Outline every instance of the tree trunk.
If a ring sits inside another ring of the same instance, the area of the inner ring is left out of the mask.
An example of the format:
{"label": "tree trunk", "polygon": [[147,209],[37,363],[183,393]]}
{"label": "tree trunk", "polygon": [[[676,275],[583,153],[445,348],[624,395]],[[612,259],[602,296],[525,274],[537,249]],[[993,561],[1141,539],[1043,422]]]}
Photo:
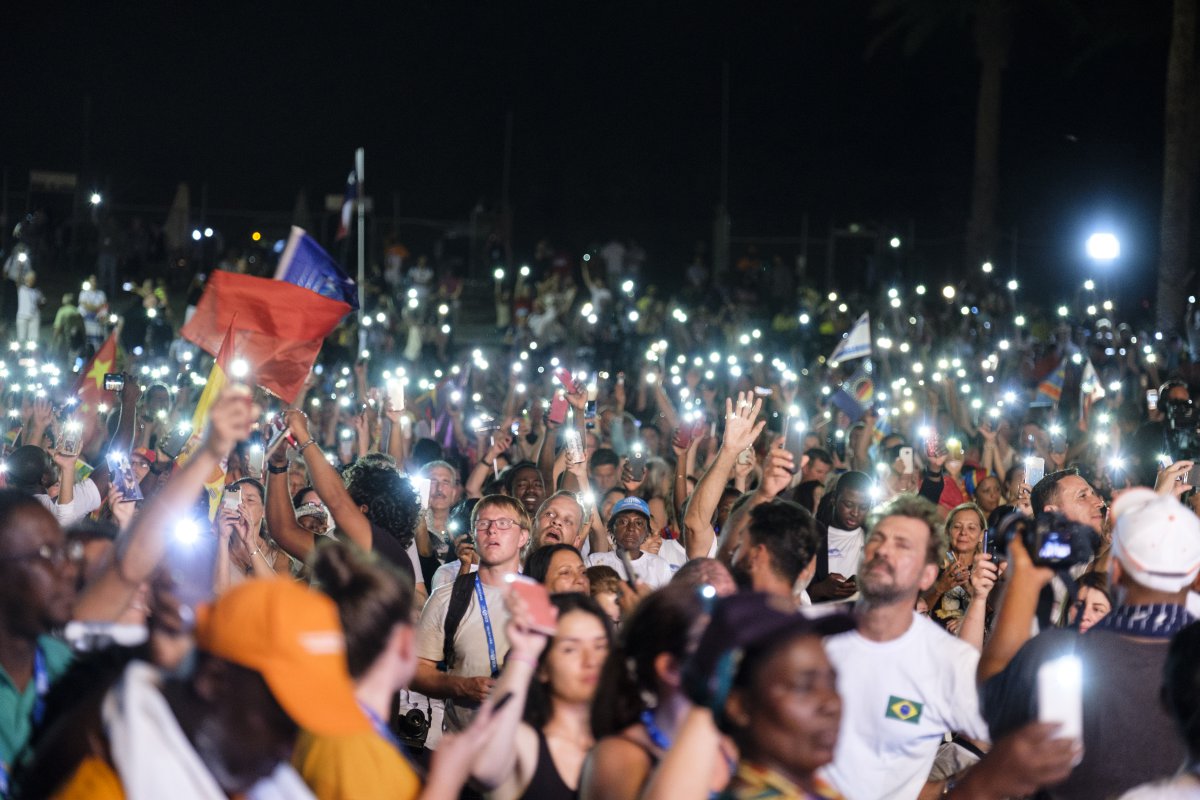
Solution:
{"label": "tree trunk", "polygon": [[1003,75],[1012,41],[1012,20],[1010,3],[1006,0],[981,0],[975,17],[974,38],[981,69],[977,105],[971,211],[966,234],[966,257],[968,270],[976,270],[984,261],[992,260],[997,241],[996,214],[998,191],[998,151],[1000,135]]}
{"label": "tree trunk", "polygon": [[1186,292],[1184,287],[1189,269],[1190,214],[1194,192],[1197,161],[1193,137],[1196,101],[1195,59],[1197,0],[1175,0],[1168,60],[1165,103],[1164,136],[1163,189],[1161,215],[1156,314],[1157,328],[1162,331],[1178,330],[1181,325]]}

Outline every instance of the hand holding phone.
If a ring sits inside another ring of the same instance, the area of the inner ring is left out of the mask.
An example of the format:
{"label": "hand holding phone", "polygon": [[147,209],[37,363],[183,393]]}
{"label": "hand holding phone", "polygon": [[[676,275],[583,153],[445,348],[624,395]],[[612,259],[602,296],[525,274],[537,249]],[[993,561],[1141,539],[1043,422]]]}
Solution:
{"label": "hand holding phone", "polygon": [[542,583],[523,575],[511,574],[504,576],[511,592],[523,602],[528,613],[528,625],[533,631],[552,637],[557,632],[557,611],[551,602],[548,590]]}
{"label": "hand holding phone", "polygon": [[1074,655],[1067,655],[1042,664],[1037,673],[1038,711],[1038,722],[1059,724],[1058,737],[1072,739],[1081,744],[1083,735],[1082,728],[1083,701],[1082,694],[1083,668],[1080,659]]}
{"label": "hand holding phone", "polygon": [[1025,483],[1034,487],[1040,482],[1045,475],[1045,462],[1044,458],[1033,456],[1025,457]]}
{"label": "hand holding phone", "polygon": [[913,473],[915,469],[914,462],[914,452],[912,447],[900,447],[899,453],[899,457],[903,465],[903,474],[908,475]]}

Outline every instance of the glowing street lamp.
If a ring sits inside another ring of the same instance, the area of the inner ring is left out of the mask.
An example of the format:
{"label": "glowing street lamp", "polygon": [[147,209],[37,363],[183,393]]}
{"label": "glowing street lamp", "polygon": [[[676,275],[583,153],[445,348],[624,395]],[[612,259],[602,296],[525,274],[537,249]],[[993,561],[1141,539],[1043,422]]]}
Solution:
{"label": "glowing street lamp", "polygon": [[89,201],[92,206],[97,206],[101,204],[102,200],[102,195],[98,192],[92,192],[90,196]]}
{"label": "glowing street lamp", "polygon": [[1119,258],[1121,252],[1120,243],[1116,235],[1110,232],[1096,232],[1089,236],[1085,246],[1088,257],[1094,261],[1101,262],[1110,262]]}

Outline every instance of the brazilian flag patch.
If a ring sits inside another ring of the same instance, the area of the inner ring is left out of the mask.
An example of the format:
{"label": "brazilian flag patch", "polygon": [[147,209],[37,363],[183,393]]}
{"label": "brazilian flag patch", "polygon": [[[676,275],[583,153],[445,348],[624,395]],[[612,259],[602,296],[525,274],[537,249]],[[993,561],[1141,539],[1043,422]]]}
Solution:
{"label": "brazilian flag patch", "polygon": [[922,714],[923,704],[913,701],[890,695],[885,716],[887,718],[915,724],[919,723]]}

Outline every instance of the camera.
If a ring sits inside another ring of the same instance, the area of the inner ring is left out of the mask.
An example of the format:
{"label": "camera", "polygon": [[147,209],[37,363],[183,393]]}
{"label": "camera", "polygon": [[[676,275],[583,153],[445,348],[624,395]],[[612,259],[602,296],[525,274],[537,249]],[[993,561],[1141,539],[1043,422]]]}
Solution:
{"label": "camera", "polygon": [[1185,460],[1194,460],[1200,456],[1200,410],[1189,400],[1174,400],[1168,402],[1163,406],[1165,422],[1164,433],[1168,452],[1174,461]]}
{"label": "camera", "polygon": [[1009,515],[1000,523],[996,532],[996,539],[1004,543],[1005,551],[1012,539],[1020,537],[1035,566],[1048,567],[1058,571],[1089,562],[1094,556],[1099,544],[1099,535],[1088,526],[1074,522],[1055,512],[1044,512],[1031,519],[1018,512]]}
{"label": "camera", "polygon": [[395,725],[397,736],[404,745],[415,751],[419,751],[424,747],[431,725],[429,716],[422,709],[413,707],[398,717]]}

